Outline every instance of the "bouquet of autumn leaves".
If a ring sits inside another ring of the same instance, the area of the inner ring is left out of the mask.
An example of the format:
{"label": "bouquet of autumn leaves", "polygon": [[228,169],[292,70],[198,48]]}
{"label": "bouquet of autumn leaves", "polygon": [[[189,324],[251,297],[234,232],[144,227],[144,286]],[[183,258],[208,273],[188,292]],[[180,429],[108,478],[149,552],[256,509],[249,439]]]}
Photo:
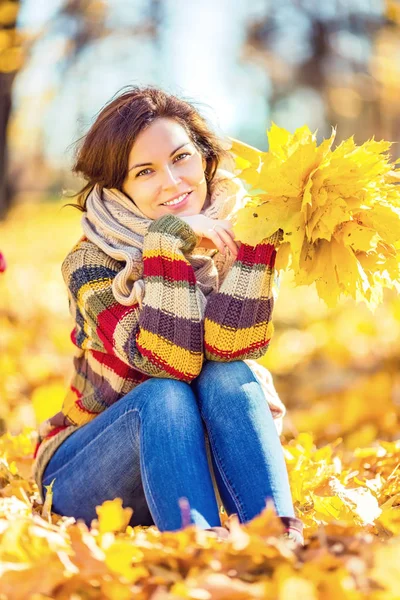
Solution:
{"label": "bouquet of autumn leaves", "polygon": [[254,245],[278,230],[283,229],[283,239],[278,248],[275,268],[293,270],[295,285],[315,284],[319,296],[332,308],[342,294],[364,302],[373,310],[381,300],[384,287],[395,287],[400,290],[400,195],[399,176],[394,169],[399,160],[391,164],[388,152],[393,143],[371,139],[357,147],[352,137],[331,150],[336,133],[334,128],[330,138],[317,145],[316,136],[306,125],[292,134],[274,124],[268,132],[269,152],[263,152],[232,138],[230,152],[234,155],[238,177],[249,186],[247,203],[237,213],[233,228],[236,237],[242,242]]}

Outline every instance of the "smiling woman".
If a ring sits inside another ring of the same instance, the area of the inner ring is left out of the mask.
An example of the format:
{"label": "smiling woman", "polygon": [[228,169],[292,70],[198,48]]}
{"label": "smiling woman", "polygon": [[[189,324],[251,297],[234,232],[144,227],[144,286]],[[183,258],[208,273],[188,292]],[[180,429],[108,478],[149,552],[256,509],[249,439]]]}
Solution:
{"label": "smiling woman", "polygon": [[[260,513],[270,499],[289,534],[302,543],[302,523],[295,517],[279,434],[285,409],[276,393],[269,372],[254,361],[267,351],[272,332],[273,288],[276,247],[281,241],[281,230],[254,246],[235,243],[231,222],[245,201],[246,191],[234,175],[219,166],[225,154],[221,144],[192,105],[155,87],[135,88],[118,96],[101,111],[79,150],[74,171],[83,175],[88,182],[79,194],[83,235],[61,264],[74,324],[71,338],[76,347],[73,377],[61,411],[40,425],[33,473],[43,500],[53,480],[53,509],[60,514],[84,519],[88,526],[96,516],[96,506],[118,496],[134,510],[130,525],[156,524],[161,531],[178,529],[189,523],[179,508],[188,501],[191,508],[189,522],[221,534],[217,498],[221,500],[228,514],[237,513],[241,522],[247,522]],[[202,241],[206,237],[215,247],[206,249]]]}

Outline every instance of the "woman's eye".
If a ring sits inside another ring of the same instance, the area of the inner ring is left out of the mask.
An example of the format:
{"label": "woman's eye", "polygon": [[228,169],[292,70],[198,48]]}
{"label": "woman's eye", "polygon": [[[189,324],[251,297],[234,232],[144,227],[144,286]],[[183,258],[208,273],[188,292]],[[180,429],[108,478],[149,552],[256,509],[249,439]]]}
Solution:
{"label": "woman's eye", "polygon": [[146,171],[150,171],[150,169],[145,169],[137,173],[136,177],[137,177],[146,172]]}
{"label": "woman's eye", "polygon": [[[151,171],[151,169],[147,168],[148,169],[143,169],[143,170],[137,173],[136,177],[138,177],[142,175],[143,174],[147,174],[146,171]],[[175,160],[182,158],[180,157],[190,156],[190,153],[186,153],[186,152],[178,155]]]}
{"label": "woman's eye", "polygon": [[176,157],[177,159],[183,156],[190,156],[190,154],[185,152],[186,153],[182,153],[180,154]]}

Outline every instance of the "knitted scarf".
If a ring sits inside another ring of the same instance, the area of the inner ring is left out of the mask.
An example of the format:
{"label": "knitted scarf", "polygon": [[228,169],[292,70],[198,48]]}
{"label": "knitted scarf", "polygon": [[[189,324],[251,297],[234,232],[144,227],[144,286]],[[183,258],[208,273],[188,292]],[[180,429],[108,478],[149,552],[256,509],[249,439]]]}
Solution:
{"label": "knitted scarf", "polygon": [[[88,196],[86,205],[87,209],[82,218],[82,227],[86,237],[112,258],[122,262],[124,266],[113,279],[112,289],[116,302],[128,306],[138,302],[141,307],[144,294],[143,267],[142,253],[144,237],[152,221],[122,192],[113,188],[100,188],[97,184]],[[228,171],[219,167],[212,182],[209,205],[200,213],[213,219],[231,219],[245,203],[246,190],[238,178]],[[225,256],[214,249],[208,249],[198,246],[185,256],[193,267],[198,285],[205,297],[219,288],[235,259],[228,247]]]}

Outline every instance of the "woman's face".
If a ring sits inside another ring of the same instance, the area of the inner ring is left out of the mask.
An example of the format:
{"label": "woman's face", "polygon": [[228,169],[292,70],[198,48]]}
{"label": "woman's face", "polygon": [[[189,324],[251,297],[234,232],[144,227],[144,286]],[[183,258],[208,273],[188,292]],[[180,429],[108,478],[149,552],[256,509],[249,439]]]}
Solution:
{"label": "woman's face", "polygon": [[[139,134],[130,151],[128,165],[128,172],[123,184],[123,190],[135,203],[140,210],[149,218],[154,220],[166,214],[174,214],[178,216],[188,216],[200,213],[207,199],[207,184],[204,172],[206,161],[193,143],[185,130],[177,121],[167,118],[158,118]],[[168,205],[164,203],[179,198],[178,204]]]}

